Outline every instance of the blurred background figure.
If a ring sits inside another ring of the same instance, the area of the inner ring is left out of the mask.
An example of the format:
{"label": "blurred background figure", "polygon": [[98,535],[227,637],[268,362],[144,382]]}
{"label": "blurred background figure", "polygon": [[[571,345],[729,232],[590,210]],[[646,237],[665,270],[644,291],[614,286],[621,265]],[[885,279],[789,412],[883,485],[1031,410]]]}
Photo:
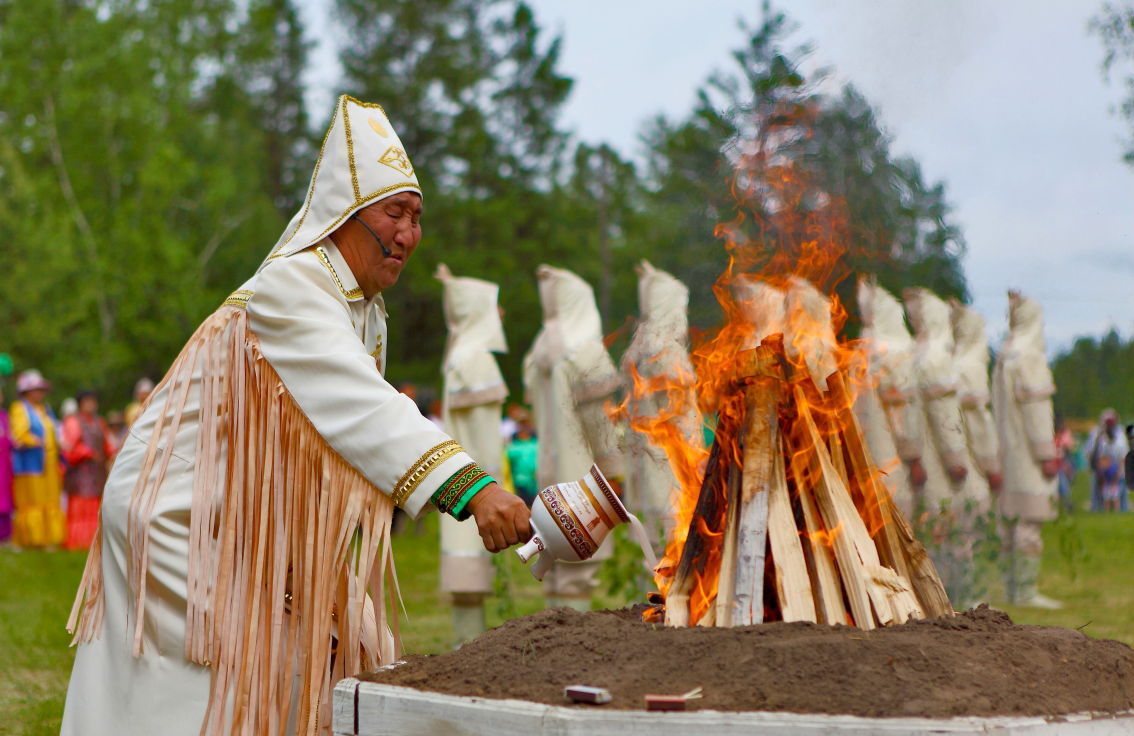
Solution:
{"label": "blurred background figure", "polygon": [[1058,461],[1054,440],[1054,412],[1052,398],[1056,390],[1053,376],[1047,361],[1043,331],[1042,309],[1039,304],[1015,291],[1009,291],[1009,333],[997,358],[993,381],[993,405],[1002,453],[1004,484],[999,497],[1008,563],[1005,573],[1005,586],[1009,601],[1016,605],[1052,609],[1061,608],[1063,604],[1039,593],[1038,578],[1043,548],[1042,524],[1056,518]]}
{"label": "blurred background figure", "polygon": [[1091,511],[1110,511],[1127,510],[1128,504],[1125,481],[1125,458],[1129,448],[1126,437],[1120,429],[1118,413],[1113,408],[1106,408],[1100,415],[1099,424],[1093,429],[1086,442],[1084,449],[1091,475]]}
{"label": "blurred background figure", "polygon": [[111,437],[113,443],[116,451],[120,448],[125,440],[126,432],[126,426],[123,412],[118,410],[112,410],[106,415],[106,420]]}
{"label": "blurred background figure", "polygon": [[59,446],[59,423],[51,409],[44,403],[51,384],[36,370],[26,370],[18,376],[17,387],[20,397],[10,408],[11,431],[14,447],[12,455],[14,477],[13,481],[14,519],[12,540],[15,545],[23,547],[52,546],[61,544],[66,536],[61,500],[63,490]]}
{"label": "blurred background figure", "polygon": [[1056,414],[1054,422],[1055,430],[1055,445],[1059,467],[1059,472],[1057,476],[1058,488],[1061,509],[1067,513],[1074,511],[1071,495],[1071,486],[1076,470],[1075,462],[1076,450],[1074,436],[1061,415]]}
{"label": "blurred background figure", "polygon": [[[509,393],[494,354],[508,352],[498,304],[499,287],[493,283],[473,278],[455,276],[442,263],[435,272],[443,287],[443,308],[448,336],[443,362],[443,399],[436,402],[440,421],[483,470],[494,478],[502,478],[503,444],[498,428],[504,400]],[[459,521],[449,514],[441,514],[441,589],[450,595],[455,646],[481,635],[485,629],[484,601],[493,589],[495,569],[474,521]],[[435,419],[432,407],[429,419]]]}
{"label": "blurred background figure", "polygon": [[126,408],[124,414],[125,424],[127,428],[133,424],[140,414],[143,407],[155,387],[153,381],[147,377],[143,377],[136,382],[133,393],[134,399]]}
{"label": "blurred background figure", "polygon": [[[577,481],[588,473],[592,464],[597,464],[610,480],[620,483],[624,476],[624,462],[619,441],[620,428],[605,413],[604,405],[619,389],[623,381],[604,346],[601,319],[592,287],[571,271],[542,265],[536,270],[544,323],[524,361],[524,383],[539,438],[538,485],[541,489],[560,482]],[[589,611],[600,565],[613,554],[612,534],[589,560],[575,563],[556,561],[543,579],[544,598],[548,607],[564,606]]]}
{"label": "blurred background figure", "polygon": [[[702,420],[694,391],[695,374],[689,357],[688,316],[689,291],[681,281],[644,260],[637,266],[640,320],[621,363],[628,394],[626,408],[631,427],[639,423],[658,433],[679,435],[687,447],[703,448]],[[661,554],[674,524],[670,501],[680,486],[665,450],[643,431],[628,432],[626,444],[627,487],[624,491],[628,506],[641,516],[655,552]]]}
{"label": "blurred background figure", "polygon": [[872,385],[861,390],[853,407],[860,421],[872,456],[879,467],[888,471],[881,477],[904,517],[913,521],[916,495],[925,482],[925,472],[920,460],[921,448],[921,412],[912,357],[914,342],[907,328],[902,306],[892,294],[878,285],[874,278],[861,277],[858,283],[857,299],[863,322],[862,336],[866,346]]}
{"label": "blurred background figure", "polygon": [[74,416],[78,411],[78,401],[73,397],[68,396],[61,401],[60,408],[60,413],[59,417],[61,422],[69,417]]}
{"label": "blurred background figure", "polygon": [[65,545],[66,549],[84,549],[89,547],[97,528],[99,508],[110,462],[117,450],[113,437],[106,423],[98,413],[98,395],[92,391],[83,391],[76,396],[79,411],[63,420],[63,455],[68,465],[64,478],[64,489],[67,495],[66,523],[67,531]]}
{"label": "blurred background figure", "polygon": [[4,399],[2,389],[0,389],[0,545],[5,544],[12,536],[12,522],[13,502],[12,489],[13,477],[12,456],[13,444],[10,427],[9,416],[3,404]]}
{"label": "blurred background figure", "polygon": [[509,419],[515,428],[505,449],[515,491],[530,508],[540,489],[537,482],[538,462],[538,440],[528,411],[521,406],[513,404]]}

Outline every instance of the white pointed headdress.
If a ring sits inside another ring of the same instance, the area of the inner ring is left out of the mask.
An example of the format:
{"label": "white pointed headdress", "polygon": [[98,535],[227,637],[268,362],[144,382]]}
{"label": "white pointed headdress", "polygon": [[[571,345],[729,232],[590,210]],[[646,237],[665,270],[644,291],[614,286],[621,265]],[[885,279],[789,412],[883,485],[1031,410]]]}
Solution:
{"label": "white pointed headdress", "polygon": [[383,108],[379,104],[362,102],[346,94],[338,98],[332,121],[322,145],[305,200],[270,253],[268,259],[290,255],[316,244],[336,229],[353,213],[370,204],[407,190],[422,194],[415,171]]}

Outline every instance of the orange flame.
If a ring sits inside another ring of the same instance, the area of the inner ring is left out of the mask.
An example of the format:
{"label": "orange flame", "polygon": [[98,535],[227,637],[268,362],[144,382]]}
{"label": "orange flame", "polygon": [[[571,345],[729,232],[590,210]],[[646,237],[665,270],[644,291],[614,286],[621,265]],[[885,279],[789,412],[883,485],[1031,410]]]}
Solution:
{"label": "orange flame", "polygon": [[[786,416],[781,418],[787,449],[800,458],[792,467],[810,468],[802,456],[819,451],[831,452],[836,466],[847,462],[837,436],[853,417],[851,410],[855,389],[867,381],[862,344],[838,339],[848,313],[833,290],[849,273],[847,215],[844,201],[814,186],[796,146],[806,138],[813,111],[808,105],[793,104],[779,107],[756,120],[754,140],[736,142],[733,152],[735,169],[730,188],[736,203],[736,217],[715,227],[715,236],[724,239],[730,262],[712,287],[724,314],[724,324],[695,343],[691,355],[696,378],[679,369],[646,380],[631,368],[632,397],[664,391],[670,403],[656,416],[628,416],[630,426],[665,451],[678,484],[671,501],[675,526],[655,575],[661,594],[666,595],[693,528],[705,541],[689,599],[689,623],[694,624],[704,616],[717,595],[724,507],[715,519],[696,515],[709,452],[680,430],[680,419],[696,407],[706,417],[716,416],[723,464],[741,463],[740,432],[721,430],[744,426],[744,397],[738,386],[741,353],[776,331],[784,334],[789,396],[797,385],[826,447],[818,449],[810,434]],[[882,527],[883,514],[876,507],[862,510],[872,536]],[[809,535],[815,543],[830,546],[841,529],[816,529]],[[812,483],[810,471],[788,484],[794,489]],[[782,319],[765,307],[782,302]],[[838,387],[827,386],[828,376],[838,375]],[[851,489],[862,502],[861,489]]]}

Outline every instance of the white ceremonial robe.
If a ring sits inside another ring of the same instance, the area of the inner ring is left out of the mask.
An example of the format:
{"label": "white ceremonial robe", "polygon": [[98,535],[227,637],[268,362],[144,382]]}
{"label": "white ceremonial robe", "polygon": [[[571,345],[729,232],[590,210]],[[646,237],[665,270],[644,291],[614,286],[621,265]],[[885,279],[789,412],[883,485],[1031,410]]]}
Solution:
{"label": "white ceremonial robe", "polygon": [[[545,322],[524,362],[524,385],[533,413],[539,445],[537,479],[540,487],[583,478],[594,463],[610,478],[623,478],[624,470],[619,428],[605,415],[604,404],[621,386],[622,381],[602,342],[601,323],[591,287],[572,272],[542,265],[537,272]],[[590,560],[578,563],[555,562],[543,581],[546,597],[588,601],[596,583],[599,564],[614,552],[609,535]]]}
{"label": "white ceremonial robe", "polygon": [[689,448],[704,449],[702,422],[694,391],[695,376],[689,356],[687,311],[689,290],[674,277],[644,261],[639,268],[639,299],[641,319],[630,345],[622,358],[622,369],[627,391],[627,413],[629,420],[626,450],[628,508],[641,516],[656,553],[662,553],[673,526],[674,496],[681,489],[666,452],[640,425],[660,434],[673,433]]}
{"label": "white ceremonial robe", "polygon": [[[498,286],[489,282],[467,277],[454,277],[443,264],[436,275],[443,284],[443,305],[448,333],[448,342],[443,366],[442,417],[446,431],[454,437],[487,473],[497,480],[501,479],[504,445],[499,429],[503,401],[508,392],[493,353],[507,350],[498,307]],[[443,591],[458,594],[487,594],[492,592],[495,570],[474,520],[458,521],[447,513],[441,517],[441,551],[440,586]]]}
{"label": "white ceremonial robe", "polygon": [[1046,358],[1043,334],[1042,311],[1037,302],[1013,293],[1010,297],[1010,333],[999,354],[994,371],[993,402],[1003,461],[1004,486],[1000,498],[1000,510],[1005,516],[1036,524],[1056,518],[1057,478],[1044,476],[1042,463],[1055,457],[1053,395],[1056,387]]}
{"label": "white ceremonial robe", "polygon": [[859,282],[857,295],[864,324],[862,338],[866,346],[870,383],[861,390],[856,397],[854,409],[861,425],[873,461],[882,474],[882,479],[897,506],[906,519],[914,518],[915,496],[909,478],[908,457],[899,450],[899,440],[907,450],[912,428],[920,427],[916,402],[916,393],[911,355],[913,343],[905,324],[901,305],[894,297],[871,280],[863,278]]}
{"label": "white ceremonial robe", "polygon": [[952,306],[952,317],[954,340],[954,362],[958,375],[958,395],[973,476],[968,485],[978,513],[984,514],[992,508],[992,493],[987,476],[1000,473],[999,445],[995,422],[990,408],[989,367],[989,352],[986,337],[984,319],[975,311],[955,301]]}
{"label": "white ceremonial robe", "polygon": [[[127,538],[128,517],[136,478],[142,471],[148,442],[170,387],[163,381],[130,431],[107,482],[102,503],[102,570],[106,615],[93,641],[78,646],[63,719],[62,736],[198,736],[209,697],[210,668],[186,661],[185,646],[190,527],[200,410],[198,366],[174,436],[172,452],[148,527],[149,547],[141,655],[132,656],[134,594],[128,581],[131,554]],[[380,295],[367,301],[333,242],[326,239],[316,247],[271,261],[229,299],[246,302],[248,324],[266,358],[300,408],[327,444],[384,494],[407,490],[405,475],[420,467],[430,449],[451,439],[418,413],[416,406],[381,377],[386,357],[386,317]],[[399,505],[413,516],[421,515],[442,483],[473,459],[462,450],[428,467]],[[382,632],[384,650],[392,650],[389,632]],[[176,417],[166,417],[167,428]]]}

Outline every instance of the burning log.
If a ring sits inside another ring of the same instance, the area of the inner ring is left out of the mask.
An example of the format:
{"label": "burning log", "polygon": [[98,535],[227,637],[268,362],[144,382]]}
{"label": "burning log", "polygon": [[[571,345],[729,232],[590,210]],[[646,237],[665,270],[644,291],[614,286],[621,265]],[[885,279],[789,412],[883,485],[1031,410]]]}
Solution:
{"label": "burning log", "polygon": [[880,482],[853,414],[845,377],[838,369],[817,382],[813,370],[823,362],[792,372],[781,336],[775,335],[737,357],[743,375],[735,381],[732,399],[743,399],[742,418],[722,416],[705,469],[695,507],[665,603],[666,625],[746,625],[771,620],[804,620],[822,623],[849,623],[868,629],[917,617],[948,614],[952,610],[934,568]]}

